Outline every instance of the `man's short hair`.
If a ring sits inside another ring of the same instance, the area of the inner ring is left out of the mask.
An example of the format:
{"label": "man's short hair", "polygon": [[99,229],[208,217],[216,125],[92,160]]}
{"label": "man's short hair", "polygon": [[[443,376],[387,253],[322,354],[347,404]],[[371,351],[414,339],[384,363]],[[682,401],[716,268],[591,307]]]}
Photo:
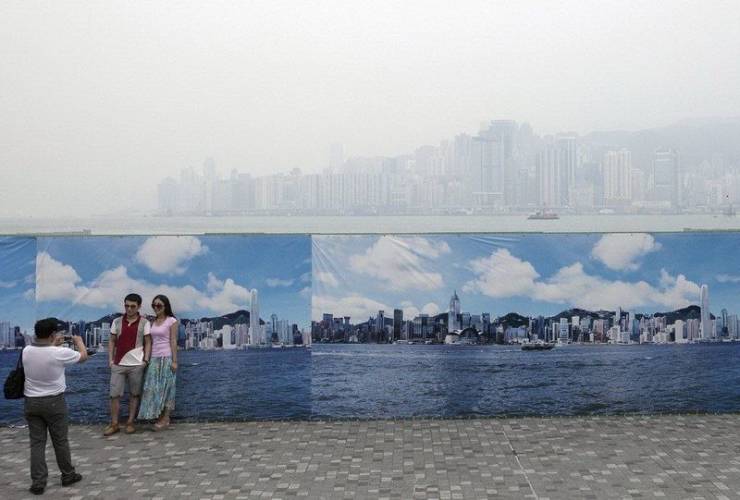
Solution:
{"label": "man's short hair", "polygon": [[138,306],[141,306],[142,302],[142,298],[139,294],[135,293],[130,293],[124,298],[124,302],[128,301],[131,302],[136,302]]}
{"label": "man's short hair", "polygon": [[34,326],[34,331],[36,338],[43,339],[49,338],[53,334],[58,331],[64,330],[65,327],[63,323],[58,320],[59,319],[53,317],[49,317],[37,321]]}

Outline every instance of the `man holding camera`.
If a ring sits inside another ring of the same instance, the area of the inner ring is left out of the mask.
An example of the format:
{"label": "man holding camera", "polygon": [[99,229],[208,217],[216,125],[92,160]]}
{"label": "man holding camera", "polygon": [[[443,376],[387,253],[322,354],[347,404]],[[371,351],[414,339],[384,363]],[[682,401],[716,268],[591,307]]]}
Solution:
{"label": "man holding camera", "polygon": [[131,293],[124,298],[125,314],[121,317],[116,318],[111,325],[111,335],[108,347],[109,357],[109,365],[111,369],[110,388],[110,400],[111,422],[104,430],[104,436],[110,436],[120,431],[119,421],[120,400],[128,382],[129,398],[129,413],[125,431],[129,435],[136,431],[134,424],[142,390],[145,368],[149,361],[151,354],[151,345],[150,325],[148,320],[139,314],[142,298],[139,294]]}
{"label": "man holding camera", "polygon": [[64,325],[54,318],[46,318],[36,322],[34,327],[35,339],[32,345],[25,348],[22,353],[22,360],[25,373],[24,394],[25,398],[24,411],[29,430],[31,455],[31,474],[32,484],[29,491],[34,494],[42,494],[45,490],[48,474],[45,456],[47,433],[51,436],[58,466],[62,476],[62,486],[69,486],[81,480],[82,476],[76,472],[72,464],[68,438],[68,412],[64,396],[66,388],[65,366],[86,361],[88,357],[86,348],[80,336],[76,335],[71,338],[77,351],[62,346]]}

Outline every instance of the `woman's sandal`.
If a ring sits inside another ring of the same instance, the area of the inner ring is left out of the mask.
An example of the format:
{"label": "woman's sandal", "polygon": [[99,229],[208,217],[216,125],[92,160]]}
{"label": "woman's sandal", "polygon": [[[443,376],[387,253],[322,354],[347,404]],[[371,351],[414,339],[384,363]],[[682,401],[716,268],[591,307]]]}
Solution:
{"label": "woman's sandal", "polygon": [[168,417],[167,420],[163,423],[159,422],[159,421],[155,423],[153,427],[155,431],[160,431],[164,430],[168,428],[170,424],[170,421]]}

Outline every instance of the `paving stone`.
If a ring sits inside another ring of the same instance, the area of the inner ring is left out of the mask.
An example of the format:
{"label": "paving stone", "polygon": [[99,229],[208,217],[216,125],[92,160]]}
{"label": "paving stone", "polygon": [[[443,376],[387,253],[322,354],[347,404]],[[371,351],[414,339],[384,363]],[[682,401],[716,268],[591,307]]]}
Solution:
{"label": "paving stone", "polygon": [[[740,498],[740,415],[684,415],[494,419],[301,422],[177,423],[168,431],[154,434],[143,426],[138,434],[103,437],[99,426],[72,426],[69,432],[74,461],[84,480],[73,488],[61,488],[51,445],[46,445],[49,468],[48,494],[53,498],[246,498],[391,499],[434,498],[443,499],[534,498],[538,499],[665,498]],[[27,428],[0,428],[0,496],[4,499],[29,498]]]}

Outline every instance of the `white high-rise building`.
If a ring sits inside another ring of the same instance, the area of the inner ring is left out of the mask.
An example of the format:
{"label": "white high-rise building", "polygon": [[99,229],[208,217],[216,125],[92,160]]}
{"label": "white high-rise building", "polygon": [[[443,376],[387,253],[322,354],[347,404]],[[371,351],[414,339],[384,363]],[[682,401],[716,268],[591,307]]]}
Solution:
{"label": "white high-rise building", "polygon": [[458,318],[460,314],[460,300],[455,290],[450,300],[448,312],[448,333],[452,333],[454,331],[460,329],[458,323]]}
{"label": "white high-rise building", "polygon": [[687,338],[692,341],[696,341],[700,339],[700,321],[697,319],[688,319],[686,324],[687,334]]}
{"label": "white high-rise building", "polygon": [[263,329],[260,325],[259,318],[259,313],[258,292],[256,289],[252,289],[250,295],[250,322],[249,331],[250,345],[255,346],[264,345],[264,338]]}
{"label": "white high-rise building", "polygon": [[562,185],[558,154],[557,150],[553,144],[547,144],[538,156],[537,165],[537,176],[538,200],[540,205],[546,207],[561,206],[563,197],[562,192]]}
{"label": "white high-rise building", "polygon": [[727,325],[728,337],[732,339],[736,339],[740,338],[738,330],[738,316],[733,314],[728,316]]}
{"label": "white high-rise building", "polygon": [[708,285],[703,284],[700,289],[700,316],[701,320],[700,325],[701,340],[707,340],[711,338],[712,332],[712,327],[710,318]]}
{"label": "white high-rise building", "polygon": [[[12,335],[12,328],[10,322],[4,321],[0,321],[0,347],[9,347],[14,346],[14,335]],[[11,343],[11,337],[13,338]]]}
{"label": "white high-rise building", "polygon": [[224,325],[220,331],[220,335],[222,339],[222,345],[223,349],[232,349],[236,348],[237,343],[237,339],[232,338],[233,336],[234,328],[230,325]]}
{"label": "white high-rise building", "polygon": [[568,322],[567,318],[560,318],[559,323],[559,328],[558,343],[567,343],[568,341],[569,330],[568,327]]}
{"label": "white high-rise building", "polygon": [[102,322],[104,323],[101,323],[101,327],[100,335],[101,343],[105,346],[107,346],[109,342],[110,338],[110,331],[111,324],[106,322]]}
{"label": "white high-rise building", "polygon": [[686,323],[682,320],[676,320],[674,323],[674,327],[675,343],[679,344],[683,343],[687,343],[689,339],[686,336]]}
{"label": "white high-rise building", "polygon": [[631,202],[632,198],[632,178],[631,180],[632,167],[631,152],[625,149],[617,151],[609,151],[605,154],[603,162],[604,193],[605,201],[608,205],[615,204],[621,205]]}

